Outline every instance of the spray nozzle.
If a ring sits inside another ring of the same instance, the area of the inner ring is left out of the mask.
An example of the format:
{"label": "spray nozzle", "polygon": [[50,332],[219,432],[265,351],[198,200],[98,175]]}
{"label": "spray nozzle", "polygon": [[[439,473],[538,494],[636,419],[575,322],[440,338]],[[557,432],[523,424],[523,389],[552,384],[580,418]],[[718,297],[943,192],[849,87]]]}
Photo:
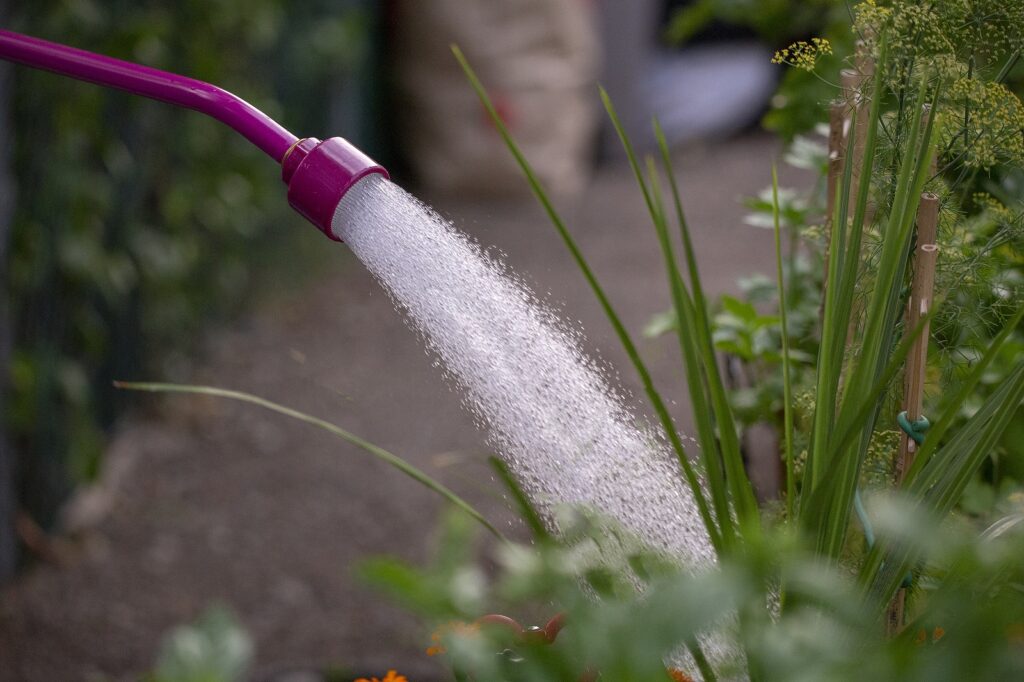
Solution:
{"label": "spray nozzle", "polygon": [[204,113],[228,125],[282,165],[290,205],[332,239],[337,240],[330,229],[331,219],[342,196],[359,179],[370,173],[388,174],[383,168],[342,138],[331,138],[323,142],[313,138],[299,139],[265,114],[235,95],[205,82],[5,30],[0,30],[0,58],[108,87],[119,89]]}
{"label": "spray nozzle", "polygon": [[290,205],[331,239],[341,241],[331,230],[331,223],[336,209],[342,197],[358,180],[373,172],[388,177],[387,171],[346,140],[337,136],[324,141],[313,138],[305,138],[292,145],[286,153],[282,162],[282,179],[288,187],[288,200]]}

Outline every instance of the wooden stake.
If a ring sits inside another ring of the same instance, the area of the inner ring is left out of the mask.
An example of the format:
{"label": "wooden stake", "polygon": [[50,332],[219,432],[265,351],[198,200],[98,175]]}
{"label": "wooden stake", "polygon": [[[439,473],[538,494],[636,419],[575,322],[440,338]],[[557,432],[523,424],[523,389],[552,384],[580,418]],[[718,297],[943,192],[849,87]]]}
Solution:
{"label": "wooden stake", "polygon": [[[921,198],[917,219],[917,245],[914,255],[914,270],[906,320],[906,328],[908,333],[916,328],[932,308],[935,272],[938,249],[936,242],[939,200],[937,195],[925,192]],[[925,321],[922,329],[915,341],[907,358],[904,379],[904,395],[903,408],[906,412],[908,420],[912,422],[922,416],[923,398],[929,337],[929,323]],[[901,432],[900,445],[895,464],[894,476],[896,487],[900,487],[913,461],[919,445],[907,434]],[[906,596],[906,590],[901,588],[895,596],[888,613],[888,629],[891,636],[897,634],[903,627]]]}
{"label": "wooden stake", "polygon": [[[828,282],[829,255],[833,226],[836,199],[836,195],[842,176],[845,151],[845,128],[846,124],[845,105],[840,101],[835,101],[830,105],[829,114],[828,160],[826,192],[826,210],[823,223],[825,244],[824,255],[823,282]],[[822,309],[824,305],[824,297],[822,297]],[[819,309],[819,320],[822,316]]]}
{"label": "wooden stake", "polygon": [[[867,176],[862,179],[867,134],[870,124],[870,103],[865,90],[875,71],[874,60],[868,52],[864,42],[858,40],[855,57],[855,70],[844,70],[840,73],[849,112],[856,111],[856,122],[853,128],[847,127],[846,153],[850,155],[852,169],[847,219],[851,219],[856,210],[857,200],[862,182],[871,183],[871,168],[867,172]],[[862,319],[862,302],[855,298],[851,311],[847,335],[847,349],[857,337],[857,331]],[[864,228],[872,224],[875,211],[873,203],[869,200],[866,205],[863,220]]]}
{"label": "wooden stake", "polygon": [[857,41],[854,68],[841,71],[841,81],[850,111],[856,110],[856,129],[853,133],[854,144],[851,151],[853,164],[851,190],[851,212],[859,190],[865,149],[866,137],[869,124],[870,104],[864,90],[875,71],[874,61],[868,52],[864,41]]}
{"label": "wooden stake", "polygon": [[[917,247],[914,255],[914,270],[911,293],[908,305],[906,330],[913,330],[928,313],[932,305],[935,271],[938,247],[936,241],[938,210],[938,196],[931,193],[923,193],[918,213]],[[904,408],[910,421],[920,418],[922,412],[929,331],[929,325],[927,321],[914,344],[907,359],[904,383]],[[901,439],[900,453],[896,463],[895,481],[897,485],[902,483],[916,453],[917,443],[904,433]]]}
{"label": "wooden stake", "polygon": [[829,109],[828,164],[826,196],[826,210],[825,221],[826,229],[829,233],[834,214],[836,195],[842,176],[843,171],[846,121],[844,104],[840,101],[834,101]]}

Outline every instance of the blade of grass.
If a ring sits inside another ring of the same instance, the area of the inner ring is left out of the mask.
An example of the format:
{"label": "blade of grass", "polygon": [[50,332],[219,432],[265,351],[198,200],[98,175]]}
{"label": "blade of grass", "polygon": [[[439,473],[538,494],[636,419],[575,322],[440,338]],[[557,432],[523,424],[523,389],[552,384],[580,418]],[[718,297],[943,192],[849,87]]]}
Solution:
{"label": "blade of grass", "polygon": [[[841,222],[845,229],[840,232],[839,255],[843,264],[838,279],[838,290],[829,295],[827,290],[822,340],[819,361],[815,416],[808,460],[810,464],[811,490],[821,482],[820,474],[828,459],[838,455],[830,445],[840,385],[847,334],[850,328],[855,286],[860,264],[860,252],[875,156],[882,96],[882,75],[886,70],[888,47],[887,37],[883,32],[879,45],[879,55],[872,83],[872,98],[866,130],[852,221],[846,234],[848,202],[853,180],[852,175],[854,154],[847,153],[848,165],[844,174],[843,200],[839,202],[842,213],[837,213],[832,230]],[[851,149],[860,142],[856,137],[858,115],[855,111],[847,150]]]}
{"label": "blade of grass", "polygon": [[[1003,344],[1024,318],[1024,307],[1021,307],[1000,332],[960,386],[940,417],[929,430],[926,438],[903,482],[903,488],[912,494],[942,497],[941,479],[946,472],[956,471],[958,450],[976,439],[975,430],[980,422],[990,416],[998,405],[992,397],[974,416],[954,439],[962,444],[956,444],[952,441],[940,448],[943,438],[957,417],[964,402],[975,388],[991,362],[998,354]],[[878,577],[883,564],[892,560],[886,556],[897,550],[891,548],[885,553],[879,548],[868,556],[860,572],[860,579],[864,585],[875,584],[876,592],[886,598],[890,593],[884,577]],[[974,469],[961,465],[964,476],[973,473]],[[905,575],[905,570],[894,574],[900,576]],[[949,504],[955,503],[959,494]],[[907,566],[912,565],[912,561],[908,561]]]}
{"label": "blade of grass", "polygon": [[[862,402],[884,367],[897,332],[901,309],[899,294],[906,277],[911,239],[921,188],[914,185],[919,179],[923,182],[924,174],[919,173],[920,164],[929,164],[933,141],[920,139],[920,126],[923,115],[922,107],[918,107],[903,157],[894,210],[890,217],[875,278],[875,283],[866,312],[865,327],[857,361],[853,366],[841,402],[838,420],[842,421]],[[829,556],[838,557],[845,539],[859,477],[860,467],[869,445],[881,405],[879,400],[874,411],[864,422],[860,434],[851,442],[829,441],[829,448],[840,463],[837,483],[834,487],[824,533],[818,540],[818,549]],[[917,102],[925,98],[923,84]]]}
{"label": "blade of grass", "polygon": [[[848,152],[844,157],[843,178],[837,189],[838,194],[833,215],[829,249],[829,261],[822,308],[821,337],[816,367],[815,404],[809,447],[809,455],[805,464],[802,489],[804,495],[808,495],[818,487],[824,463],[825,445],[831,435],[831,428],[835,415],[839,378],[842,367],[842,349],[845,345],[849,322],[848,316],[840,317],[838,313],[840,292],[844,269],[847,265],[845,258],[847,232],[849,228],[848,211],[849,197],[852,185],[853,159]],[[851,139],[856,133],[856,126],[851,123],[850,130]],[[848,149],[853,139],[847,141]]]}
{"label": "blade of grass", "polygon": [[[920,128],[923,112],[919,106],[902,159],[894,209],[890,215],[881,255],[874,278],[875,283],[865,315],[865,326],[856,362],[851,365],[839,407],[837,421],[844,421],[862,403],[887,362],[900,318],[898,296],[908,267],[910,238],[913,225],[913,215],[907,220],[908,208],[913,203],[914,215],[920,194],[913,194],[912,180],[918,177],[919,164],[930,152],[930,140],[919,147]],[[860,434],[851,441],[839,441],[832,436],[827,440],[828,458],[839,460],[838,479],[830,482],[831,493],[824,524],[818,526],[817,550],[828,556],[837,557],[842,548],[857,487],[861,462],[866,454],[881,405],[880,401],[864,421]],[[863,226],[857,223],[868,187],[862,184],[853,227],[856,236],[846,254],[848,263],[856,269]],[[852,301],[853,281],[852,277],[843,281],[851,298],[844,298],[843,302]],[[917,101],[923,101],[926,87],[923,83]],[[875,103],[882,94],[876,93]],[[846,271],[844,279],[852,273]]]}
{"label": "blade of grass", "polygon": [[712,543],[717,550],[721,551],[721,538],[711,513],[700,481],[686,453],[664,401],[654,386],[652,378],[631,337],[615,311],[575,241],[541,185],[528,161],[524,157],[495,108],[481,82],[458,47],[452,44],[452,51],[482,103],[489,114],[503,140],[523,172],[530,187],[550,219],[597,299],[635,369],[662,425],[664,432],[680,463]]}
{"label": "blade of grass", "polygon": [[674,206],[684,248],[684,254],[691,284],[696,325],[693,336],[697,344],[697,352],[703,364],[706,387],[714,410],[713,415],[718,427],[719,440],[714,443],[723,463],[741,522],[746,532],[756,532],[760,521],[753,489],[743,465],[734,416],[724,386],[715,356],[708,308],[699,273],[694,249],[666,139],[659,122],[655,119],[653,124],[655,135],[672,193]]}
{"label": "blade of grass", "polygon": [[535,541],[548,541],[552,539],[540,515],[518,483],[505,462],[497,457],[492,456],[487,459],[491,466],[510,493],[523,519],[530,529]]}
{"label": "blade of grass", "polygon": [[728,491],[710,411],[708,407],[703,378],[693,336],[695,325],[693,304],[684,286],[676,262],[664,217],[664,211],[656,169],[652,159],[648,158],[648,170],[652,203],[652,215],[664,260],[677,321],[676,336],[679,343],[701,449],[702,458],[709,485],[711,497],[723,542],[723,549],[730,549],[735,541],[735,530],[730,509]]}
{"label": "blade of grass", "polygon": [[[920,321],[895,350],[882,374],[862,401],[856,411],[837,423],[834,429],[836,442],[843,443],[852,440],[861,429],[864,422],[877,407],[887,389],[900,370],[917,338],[922,332],[926,324],[935,313],[934,309]],[[833,487],[839,479],[840,459],[832,459],[823,474],[823,483],[813,491],[803,493],[801,501],[801,513],[807,510],[807,517],[811,520],[810,527],[817,530],[827,517],[829,501],[833,494]]]}
{"label": "blade of grass", "polygon": [[1020,363],[1014,372],[983,406],[982,410],[944,446],[939,450],[914,483],[908,488],[910,492],[927,500],[939,514],[943,515],[949,512],[960,498],[975,470],[995,447],[1002,433],[1024,398],[1024,363]]}
{"label": "blade of grass", "polygon": [[499,539],[505,540],[504,536],[476,509],[448,488],[419,469],[397,456],[331,423],[307,414],[248,393],[208,386],[145,382],[135,382],[115,381],[114,386],[121,389],[149,392],[172,393],[183,393],[219,397],[253,404],[263,408],[318,427],[335,435],[390,465],[446,499],[458,508],[480,523]]}
{"label": "blade of grass", "polygon": [[[876,150],[881,103],[882,79],[887,59],[887,39],[884,33],[880,39],[879,56],[872,83],[872,99],[866,125],[858,125],[858,110],[853,112],[845,162],[842,193],[833,222],[833,235],[836,257],[841,266],[836,269],[836,279],[832,279],[832,261],[827,288],[816,387],[816,405],[808,459],[808,469],[805,473],[805,490],[813,490],[819,483],[827,460],[836,455],[829,445],[838,404],[844,352],[851,323],[855,286],[860,264],[860,252]],[[862,127],[866,130],[860,162],[852,222],[849,215],[849,203],[854,182],[855,155],[849,151],[861,145],[857,131]]]}
{"label": "blade of grass", "polygon": [[[991,362],[997,355],[1003,344],[1024,317],[1024,307],[1021,307],[992,342],[982,357],[975,365],[968,376],[961,384],[939,419],[931,427],[925,440],[903,482],[903,489],[927,490],[936,482],[934,472],[940,471],[950,465],[944,462],[929,469],[928,479],[921,483],[917,483],[917,478],[931,461],[945,435],[957,417],[964,402],[975,388]],[[869,584],[876,580],[884,558],[880,548],[870,554],[861,568],[860,577],[863,584]]]}
{"label": "blade of grass", "polygon": [[784,429],[784,455],[786,470],[786,519],[793,519],[796,491],[794,468],[793,437],[794,430],[792,406],[792,385],[791,381],[789,343],[782,253],[777,168],[773,162],[771,169],[772,183],[772,205],[777,282],[781,325],[783,389]]}

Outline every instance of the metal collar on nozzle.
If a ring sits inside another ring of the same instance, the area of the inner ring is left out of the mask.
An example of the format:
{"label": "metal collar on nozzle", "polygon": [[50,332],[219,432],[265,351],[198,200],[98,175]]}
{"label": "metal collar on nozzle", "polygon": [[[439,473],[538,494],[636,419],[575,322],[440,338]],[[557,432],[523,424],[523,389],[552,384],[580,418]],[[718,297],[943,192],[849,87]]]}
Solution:
{"label": "metal collar on nozzle", "polygon": [[378,173],[388,177],[386,170],[342,138],[331,138],[323,142],[313,138],[299,139],[256,108],[231,93],[205,82],[5,30],[0,30],[0,58],[199,111],[228,125],[282,165],[282,176],[287,185],[289,204],[332,239],[339,240],[331,231],[330,224],[337,205],[350,187],[367,174]]}

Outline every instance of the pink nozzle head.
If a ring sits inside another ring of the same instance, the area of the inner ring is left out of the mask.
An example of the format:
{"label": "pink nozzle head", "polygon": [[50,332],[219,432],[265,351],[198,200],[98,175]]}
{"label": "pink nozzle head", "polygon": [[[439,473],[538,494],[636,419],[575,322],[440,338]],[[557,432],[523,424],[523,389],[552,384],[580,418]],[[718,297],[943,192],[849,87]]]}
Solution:
{"label": "pink nozzle head", "polygon": [[387,171],[350,143],[338,136],[322,142],[315,138],[305,138],[295,143],[286,153],[282,163],[282,179],[288,187],[287,193],[289,204],[298,212],[309,220],[329,238],[336,241],[341,241],[331,230],[331,225],[337,206],[347,191],[359,180],[369,174],[377,173],[389,178]]}

